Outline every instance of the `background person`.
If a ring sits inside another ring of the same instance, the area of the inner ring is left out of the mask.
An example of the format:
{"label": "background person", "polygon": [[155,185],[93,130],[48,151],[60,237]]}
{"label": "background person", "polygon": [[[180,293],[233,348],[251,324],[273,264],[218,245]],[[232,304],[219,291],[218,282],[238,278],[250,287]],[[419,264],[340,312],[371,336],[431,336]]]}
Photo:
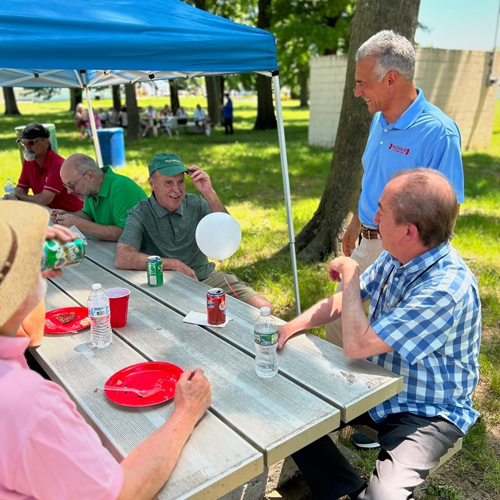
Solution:
{"label": "background person", "polygon": [[[195,238],[196,227],[203,217],[213,212],[228,212],[212,186],[210,177],[196,165],[186,169],[179,156],[171,153],[162,153],[155,156],[148,166],[149,172],[149,181],[152,191],[151,197],[141,202],[129,212],[126,225],[117,245],[115,260],[116,268],[124,269],[146,270],[147,256],[156,255],[162,256],[164,270],[178,271],[213,288],[223,288],[226,293],[258,308],[265,306],[272,308],[268,300],[256,292],[232,273],[215,272],[215,264],[209,262],[207,257],[200,251]],[[190,176],[194,185],[201,195],[186,194],[185,177],[186,171]]]}
{"label": "background person", "polygon": [[73,154],[65,161],[61,169],[61,177],[68,192],[72,193],[85,202],[81,210],[73,213],[60,210],[53,210],[50,217],[54,223],[67,227],[75,226],[81,231],[105,241],[117,241],[124,228],[128,210],[147,197],[146,192],[131,179],[116,173],[108,165],[101,169],[91,157],[83,154]]}
{"label": "background person", "polygon": [[[201,370],[186,370],[177,382],[173,412],[165,424],[136,447],[121,463],[117,463],[94,431],[78,413],[74,404],[61,387],[28,369],[23,354],[28,345],[29,338],[17,338],[16,333],[23,320],[45,295],[47,286],[40,272],[43,243],[46,237],[58,236],[64,242],[69,241],[77,236],[62,228],[54,227],[47,229],[48,213],[36,205],[15,201],[0,205],[0,268],[4,272],[0,280],[0,387],[1,395],[0,405],[0,498],[97,499],[149,499],[155,496],[170,476],[189,437],[211,403],[210,385]],[[61,271],[51,271],[47,274],[52,277],[62,274]]]}
{"label": "background person", "polygon": [[[317,304],[289,323],[279,327],[278,348],[282,348],[287,339],[296,332],[320,326],[340,317],[342,322],[345,356],[354,359],[365,358],[403,377],[403,390],[399,393],[349,423],[367,425],[378,432],[381,449],[368,487],[327,435],[292,456],[303,473],[316,498],[338,498],[348,494],[352,498],[406,500],[445,454],[468,431],[480,414],[473,408],[472,395],[479,378],[479,354],[481,335],[481,307],[477,282],[468,267],[450,244],[458,211],[455,191],[444,175],[432,169],[418,168],[401,171],[384,189],[375,217],[385,250],[376,262],[362,274],[358,265],[352,258],[340,257],[332,261],[329,267],[330,278],[335,281],[344,280],[343,291]],[[370,300],[368,319],[363,308],[363,300]]]}
{"label": "background person", "polygon": [[233,135],[233,106],[232,101],[229,94],[225,94],[227,101],[223,108],[223,114],[225,130],[225,135]]}
{"label": "background person", "polygon": [[194,120],[196,125],[200,127],[204,127],[206,135],[210,135],[210,118],[206,115],[205,111],[201,106],[200,104],[197,104],[196,108],[193,115]]}
{"label": "background person", "polygon": [[[33,203],[51,208],[73,211],[81,210],[83,203],[77,197],[65,191],[60,175],[60,170],[64,159],[52,150],[50,142],[50,132],[42,125],[35,122],[26,126],[21,137],[16,141],[24,146],[24,159],[21,174],[13,194],[5,196],[4,199],[15,199]],[[33,194],[29,194],[30,188]]]}

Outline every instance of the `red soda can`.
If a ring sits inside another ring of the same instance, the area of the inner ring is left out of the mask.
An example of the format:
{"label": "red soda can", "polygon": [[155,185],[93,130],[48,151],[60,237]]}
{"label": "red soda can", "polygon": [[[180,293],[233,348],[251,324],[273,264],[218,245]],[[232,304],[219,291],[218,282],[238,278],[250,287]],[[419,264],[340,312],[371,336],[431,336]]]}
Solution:
{"label": "red soda can", "polygon": [[208,324],[213,325],[217,325],[224,324],[226,320],[225,293],[221,288],[213,288],[208,290],[207,295],[207,320]]}

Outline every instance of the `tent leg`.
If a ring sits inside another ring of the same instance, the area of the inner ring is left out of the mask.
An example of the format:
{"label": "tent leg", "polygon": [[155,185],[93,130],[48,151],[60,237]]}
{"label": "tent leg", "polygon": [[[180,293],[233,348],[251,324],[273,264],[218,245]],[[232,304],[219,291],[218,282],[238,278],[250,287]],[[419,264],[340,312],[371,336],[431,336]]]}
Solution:
{"label": "tent leg", "polygon": [[273,76],[275,100],[278,123],[278,133],[284,190],[285,202],[288,226],[290,251],[296,303],[297,314],[301,313],[298,277],[295,247],[295,241],[292,210],[291,205],[291,199],[286,148],[282,108],[281,103],[279,75]]}
{"label": "tent leg", "polygon": [[97,162],[100,168],[103,168],[103,163],[101,151],[95,122],[95,119],[91,102],[88,86],[86,84],[84,87],[86,97],[87,105],[91,127],[95,150],[96,154]]}

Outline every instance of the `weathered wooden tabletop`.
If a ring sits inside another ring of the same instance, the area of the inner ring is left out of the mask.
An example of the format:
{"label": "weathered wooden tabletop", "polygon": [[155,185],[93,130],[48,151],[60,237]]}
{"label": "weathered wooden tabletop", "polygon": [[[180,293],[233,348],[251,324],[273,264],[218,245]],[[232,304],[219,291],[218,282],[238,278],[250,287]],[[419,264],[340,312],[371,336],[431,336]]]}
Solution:
{"label": "weathered wooden tabletop", "polygon": [[164,286],[148,287],[145,271],[123,271],[114,268],[114,243],[90,241],[87,249],[87,257],[81,264],[66,268],[63,276],[49,285],[46,303],[47,310],[75,305],[85,305],[92,283],[100,282],[104,288],[126,287],[131,290],[127,327],[114,330],[113,342],[108,349],[91,349],[89,329],[76,334],[46,336],[41,347],[32,352],[52,378],[66,388],[84,416],[98,432],[107,447],[119,461],[167,419],[173,408],[173,402],[146,409],[130,409],[111,403],[99,389],[113,373],[129,365],[150,360],[171,362],[184,369],[202,367],[212,387],[212,406],[195,429],[169,481],[157,498],[217,498],[261,473],[265,464],[269,466],[338,427],[341,420],[348,421],[401,390],[402,380],[391,373],[366,361],[347,360],[338,348],[310,334],[291,339],[279,354],[280,373],[271,380],[257,378],[254,368],[253,325],[259,311],[228,296],[226,306],[232,320],[225,328],[210,328],[184,323],[183,319],[191,310],[205,312],[207,286],[176,272],[164,272]]}

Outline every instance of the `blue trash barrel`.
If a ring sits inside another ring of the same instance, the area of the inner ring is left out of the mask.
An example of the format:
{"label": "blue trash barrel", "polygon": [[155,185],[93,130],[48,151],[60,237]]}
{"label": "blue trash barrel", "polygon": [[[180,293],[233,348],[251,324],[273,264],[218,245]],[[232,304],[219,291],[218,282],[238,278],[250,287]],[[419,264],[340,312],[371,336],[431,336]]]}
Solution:
{"label": "blue trash barrel", "polygon": [[103,161],[103,165],[110,165],[113,167],[125,167],[125,152],[123,128],[118,127],[114,128],[98,129],[97,132]]}

